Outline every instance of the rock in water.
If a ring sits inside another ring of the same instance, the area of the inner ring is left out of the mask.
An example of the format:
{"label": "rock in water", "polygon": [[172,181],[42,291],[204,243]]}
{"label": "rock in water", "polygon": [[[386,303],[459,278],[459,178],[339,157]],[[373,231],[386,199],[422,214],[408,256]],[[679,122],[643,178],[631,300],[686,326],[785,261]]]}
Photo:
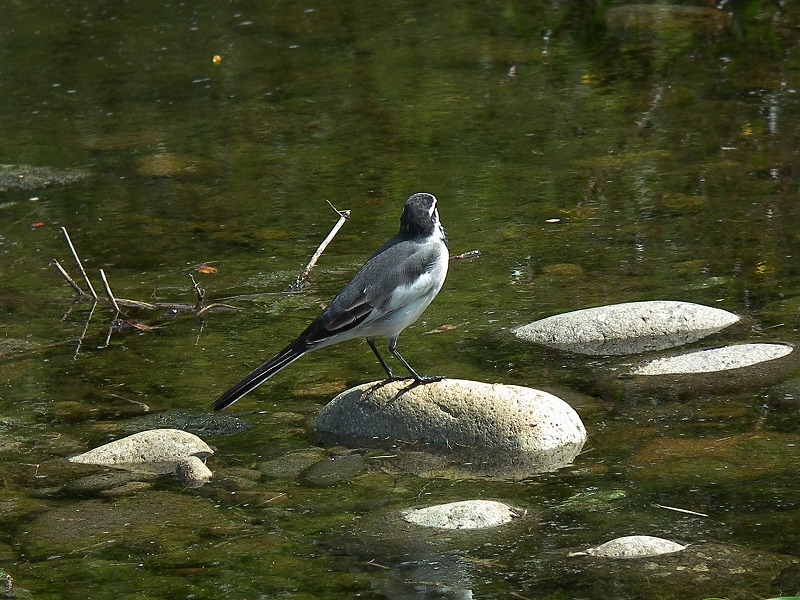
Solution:
{"label": "rock in water", "polygon": [[570,554],[570,556],[578,556],[589,555],[607,558],[624,559],[654,556],[682,551],[687,547],[670,540],[652,536],[639,535],[637,536],[626,536],[614,539],[599,546],[584,551]]}
{"label": "rock in water", "polygon": [[469,500],[432,506],[420,509],[408,509],[401,512],[403,518],[408,522],[427,527],[447,529],[477,529],[493,527],[505,524],[524,515],[524,511],[496,501],[478,500]]}
{"label": "rock in water", "polygon": [[189,488],[198,488],[209,482],[212,476],[212,473],[203,460],[198,457],[193,455],[185,458],[178,462],[176,466],[176,476],[183,485]]}
{"label": "rock in water", "polygon": [[552,316],[514,329],[513,333],[520,339],[565,351],[593,355],[622,355],[669,348],[690,343],[717,332],[739,321],[740,317],[727,311],[694,303],[661,300],[618,304],[579,310]]}
{"label": "rock in water", "polygon": [[586,439],[586,431],[580,418],[573,408],[563,400],[547,392],[519,386],[492,384],[456,379],[445,380],[420,385],[411,380],[367,383],[342,392],[323,408],[316,421],[315,429],[320,433],[349,438],[398,440],[411,443],[422,442],[445,448],[476,448],[510,453],[545,452],[568,447],[575,451],[570,456],[576,456]]}
{"label": "rock in water", "polygon": [[213,454],[213,450],[201,439],[195,435],[184,431],[172,429],[155,429],[137,433],[109,443],[79,455],[71,457],[70,462],[132,468],[140,468],[146,471],[166,473],[175,471],[177,465],[190,456],[205,458]]}
{"label": "rock in water", "polygon": [[701,350],[675,356],[655,359],[633,369],[631,373],[635,375],[654,375],[677,374],[710,373],[742,368],[785,357],[793,351],[793,347],[786,344],[777,344],[756,343],[752,344],[738,344],[718,348]]}

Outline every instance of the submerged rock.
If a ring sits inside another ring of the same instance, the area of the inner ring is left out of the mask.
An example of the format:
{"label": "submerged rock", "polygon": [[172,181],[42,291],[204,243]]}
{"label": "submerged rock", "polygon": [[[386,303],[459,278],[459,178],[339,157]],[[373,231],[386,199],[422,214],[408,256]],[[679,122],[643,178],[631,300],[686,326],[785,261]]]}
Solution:
{"label": "submerged rock", "polygon": [[58,185],[65,185],[82,181],[89,176],[89,172],[78,169],[61,169],[45,166],[35,166],[23,164],[0,164],[0,193],[12,190],[33,190]]}
{"label": "submerged rock", "polygon": [[172,153],[160,153],[140,158],[135,166],[136,174],[143,177],[162,178],[189,178],[196,179],[216,173],[217,168],[214,162],[208,159]]}
{"label": "submerged rock", "polygon": [[711,349],[701,350],[675,356],[655,359],[632,369],[631,374],[636,375],[652,375],[710,373],[741,368],[750,366],[784,357],[793,352],[793,347],[786,344],[777,344],[756,343],[752,344],[740,344]]}
{"label": "submerged rock", "polygon": [[404,441],[409,443],[424,442],[441,447],[493,450],[507,453],[545,452],[564,447],[576,448],[575,455],[586,441],[586,431],[580,417],[569,404],[549,393],[529,388],[451,379],[418,385],[411,381],[377,382],[360,385],[340,394],[321,410],[314,429],[321,434],[331,434],[340,438],[375,438]]}
{"label": "submerged rock", "polygon": [[561,350],[590,355],[622,355],[669,348],[690,343],[717,332],[739,321],[740,317],[727,311],[698,304],[678,301],[646,301],[611,305],[579,310],[552,316],[514,329],[513,333],[521,339]]}
{"label": "submerged rock", "polygon": [[586,551],[573,553],[569,556],[579,556],[586,555],[617,559],[625,559],[656,556],[663,554],[668,554],[684,550],[687,546],[662,538],[644,535],[626,536],[617,538],[593,548],[587,549]]}
{"label": "submerged rock", "polygon": [[303,480],[309,484],[315,486],[334,486],[343,483],[351,483],[353,479],[367,471],[367,466],[362,456],[355,454],[327,458],[317,462],[308,468],[303,474]]}
{"label": "submerged rock", "polygon": [[517,518],[524,516],[525,511],[496,501],[476,500],[462,501],[432,506],[420,509],[408,509],[401,512],[403,518],[408,522],[427,527],[446,529],[479,529],[499,526],[508,523]]}
{"label": "submerged rock", "polygon": [[94,499],[59,503],[26,525],[26,534],[18,538],[23,551],[31,560],[42,561],[60,556],[90,561],[98,561],[104,558],[117,561],[121,555],[127,557],[133,552],[141,552],[154,561],[170,549],[179,548],[184,561],[191,549],[220,536],[222,532],[233,530],[242,531],[246,526],[230,511],[221,511],[212,500],[183,493],[152,490],[146,494],[137,494],[115,498],[111,501],[103,499]]}
{"label": "submerged rock", "polygon": [[726,27],[731,21],[730,13],[710,6],[695,6],[676,4],[642,4],[628,4],[610,7],[606,13],[606,23],[611,28],[633,29],[649,31],[659,31],[677,28],[682,29],[700,31],[714,31]]}
{"label": "submerged rock", "polygon": [[119,490],[134,482],[148,487],[150,481],[157,478],[158,474],[151,474],[135,473],[116,470],[114,471],[84,476],[68,483],[62,487],[52,491],[52,495],[56,497],[64,495],[73,497],[105,495],[114,490]]}

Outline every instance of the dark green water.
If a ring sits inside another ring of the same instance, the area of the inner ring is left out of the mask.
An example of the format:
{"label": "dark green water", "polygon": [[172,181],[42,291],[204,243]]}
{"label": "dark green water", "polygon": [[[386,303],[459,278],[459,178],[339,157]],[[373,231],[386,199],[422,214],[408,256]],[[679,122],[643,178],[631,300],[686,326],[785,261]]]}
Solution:
{"label": "dark green water", "polygon": [[[0,569],[13,575],[20,597],[69,598],[764,598],[798,589],[772,582],[800,547],[800,494],[797,489],[799,375],[790,369],[761,380],[657,394],[604,383],[616,361],[570,357],[522,345],[506,329],[552,314],[615,302],[669,298],[704,303],[744,315],[748,324],[718,341],[797,341],[800,324],[799,225],[800,12],[792,3],[742,2],[658,7],[605,2],[497,2],[493,3],[196,3],[4,2],[0,27],[0,164],[26,164],[91,174],[78,183],[29,188],[0,184],[0,342]],[[405,357],[422,372],[557,390],[577,408],[589,430],[589,442],[572,467],[521,482],[469,481],[404,472],[379,454],[324,449],[311,434],[315,414],[338,390],[382,376],[368,346],[354,342],[322,351],[296,364],[231,410],[253,428],[235,435],[200,433],[215,449],[212,483],[194,492],[165,477],[138,493],[112,499],[73,482],[96,471],[69,467],[63,458],[130,432],[143,402],[154,412],[204,417],[216,395],[293,338],[372,251],[395,232],[403,201],[417,190],[436,193],[453,255],[480,249],[481,259],[453,263],[445,288],[420,321],[399,339]],[[564,554],[626,534],[658,535],[687,543],[733,545],[753,553],[742,575],[716,575],[684,585],[667,578],[636,578],[640,567],[611,567],[566,559]],[[78,349],[90,306],[73,303],[70,290],[50,264],[56,257],[78,277],[59,228],[67,227],[98,289],[103,267],[117,296],[136,300],[195,304],[188,272],[207,262],[217,273],[196,275],[209,302],[230,302],[241,311],[193,316],[131,311],[125,316],[156,328],[107,333],[112,314],[99,304]],[[381,523],[391,509],[479,497],[502,500],[530,511],[511,531],[410,541]],[[353,215],[327,250],[303,294],[281,296],[337,219],[325,200]],[[353,464],[331,480],[303,470],[322,458],[342,455]],[[701,517],[659,509],[655,503],[706,513]]]}

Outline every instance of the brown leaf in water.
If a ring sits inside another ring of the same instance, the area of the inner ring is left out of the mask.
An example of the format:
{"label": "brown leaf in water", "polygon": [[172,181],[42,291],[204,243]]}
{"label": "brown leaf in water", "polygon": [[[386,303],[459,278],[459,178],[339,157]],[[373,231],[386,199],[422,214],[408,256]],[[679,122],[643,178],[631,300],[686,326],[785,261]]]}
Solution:
{"label": "brown leaf in water", "polygon": [[203,274],[212,274],[217,273],[218,269],[210,265],[204,263],[198,266],[196,270]]}

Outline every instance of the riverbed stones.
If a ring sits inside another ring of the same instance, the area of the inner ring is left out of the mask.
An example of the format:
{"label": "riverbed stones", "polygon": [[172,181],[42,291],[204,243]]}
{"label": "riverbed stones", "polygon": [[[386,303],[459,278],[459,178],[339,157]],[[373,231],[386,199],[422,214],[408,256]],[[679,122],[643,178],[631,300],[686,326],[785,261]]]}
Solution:
{"label": "riverbed stones", "polygon": [[669,348],[691,343],[729,327],[740,320],[739,316],[725,310],[698,304],[679,301],[656,300],[650,301],[624,303],[578,310],[551,316],[514,329],[513,333],[520,339],[560,350],[591,355],[624,355]]}
{"label": "riverbed stones", "polygon": [[419,385],[411,380],[366,383],[342,392],[323,408],[314,426],[317,432],[344,438],[361,438],[398,440],[410,443],[422,442],[445,448],[476,448],[508,453],[544,452],[567,446],[576,448],[575,455],[586,441],[586,431],[580,417],[569,404],[547,392],[519,386],[494,384],[455,379],[443,380]]}
{"label": "riverbed stones", "polygon": [[466,500],[462,501],[436,505],[419,509],[407,509],[401,512],[403,518],[410,523],[430,528],[451,529],[480,529],[500,526],[525,515],[525,511],[497,501],[481,500]]}
{"label": "riverbed stones", "polygon": [[0,193],[12,190],[33,190],[45,188],[56,185],[60,186],[79,182],[89,177],[89,172],[81,169],[59,169],[47,166],[38,166],[23,164],[0,164]]}
{"label": "riverbed stones", "polygon": [[632,535],[613,539],[598,546],[584,551],[570,554],[570,556],[580,556],[585,555],[616,559],[625,559],[649,557],[679,552],[687,547],[670,540],[658,537],[645,535]]}
{"label": "riverbed stones", "polygon": [[657,375],[711,373],[742,368],[785,357],[793,352],[793,346],[786,344],[752,343],[733,345],[696,351],[669,357],[654,359],[632,369],[631,374],[636,375]]}
{"label": "riverbed stones", "polygon": [[155,429],[137,433],[109,443],[84,453],[69,458],[70,462],[108,466],[152,473],[176,473],[180,466],[181,472],[187,477],[186,482],[191,482],[193,487],[204,478],[208,480],[210,473],[207,468],[198,470],[198,461],[202,463],[204,459],[213,454],[213,450],[198,436],[181,430],[171,429]]}

